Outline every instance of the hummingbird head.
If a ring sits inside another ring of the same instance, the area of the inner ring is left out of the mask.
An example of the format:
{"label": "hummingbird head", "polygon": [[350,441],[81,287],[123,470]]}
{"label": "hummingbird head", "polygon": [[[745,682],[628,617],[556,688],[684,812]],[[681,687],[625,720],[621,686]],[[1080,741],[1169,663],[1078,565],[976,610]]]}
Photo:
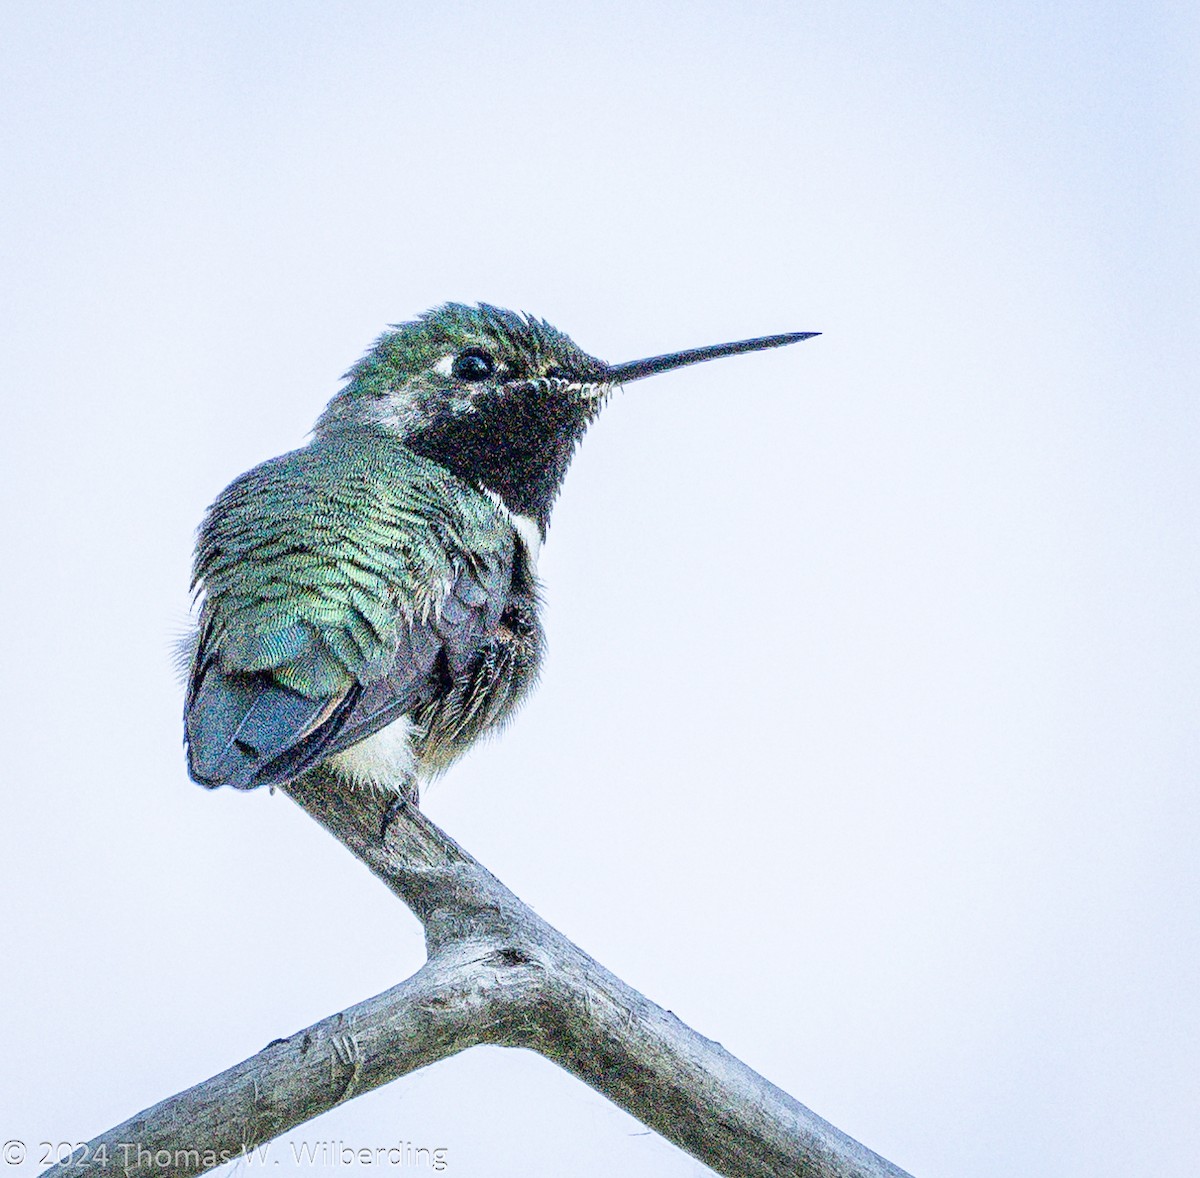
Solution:
{"label": "hummingbird head", "polygon": [[570,338],[542,320],[484,304],[474,307],[450,302],[385,333],[346,375],[347,383],[333,399],[313,429],[317,437],[352,426],[370,425],[396,434],[408,448],[444,466],[469,483],[498,498],[512,514],[534,520],[544,538],[551,510],[576,446],[616,386],[647,375],[718,356],[793,342],[817,333],[797,333],[691,350],[612,366],[582,351]]}

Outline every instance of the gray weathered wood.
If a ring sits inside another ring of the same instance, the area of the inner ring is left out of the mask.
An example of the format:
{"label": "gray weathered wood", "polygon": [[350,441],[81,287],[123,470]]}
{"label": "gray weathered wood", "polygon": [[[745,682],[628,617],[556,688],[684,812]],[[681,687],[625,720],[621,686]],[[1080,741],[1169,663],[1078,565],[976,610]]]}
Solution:
{"label": "gray weathered wood", "polygon": [[389,990],[266,1047],[259,1054],[139,1114],[90,1142],[88,1156],[44,1172],[58,1178],[114,1168],[132,1177],[200,1174],[365,1091],[480,1043],[529,1048],[551,1059],[719,1173],[754,1178],[903,1178],[904,1172],[844,1134],[729,1054],[632,989],[552,928],[415,808],[405,807],[380,839],[383,803],[341,791],[330,777],[318,771],[285,789],[292,799],[352,851],[417,914],[425,926],[428,960],[416,974]]}

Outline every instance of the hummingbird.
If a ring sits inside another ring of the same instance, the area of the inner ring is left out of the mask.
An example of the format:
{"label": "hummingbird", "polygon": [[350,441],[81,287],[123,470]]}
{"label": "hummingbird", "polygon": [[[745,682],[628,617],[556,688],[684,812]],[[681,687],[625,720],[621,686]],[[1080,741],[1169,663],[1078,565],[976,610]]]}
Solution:
{"label": "hummingbird", "polygon": [[480,738],[503,728],[537,681],[544,648],[536,567],[554,504],[576,447],[615,389],[632,381],[714,358],[790,344],[820,333],[796,332],[686,350],[615,365],[596,359],[544,320],[491,306],[448,303],[386,331],[354,366],[317,421],[308,445],[260,464],[234,480],[210,506],[198,531],[191,582],[200,610],[184,655],[187,675],[184,729],[189,775],[202,786],[243,789],[285,784],[324,763],[348,786],[378,791],[397,804],[418,802],[420,785],[438,775]]}

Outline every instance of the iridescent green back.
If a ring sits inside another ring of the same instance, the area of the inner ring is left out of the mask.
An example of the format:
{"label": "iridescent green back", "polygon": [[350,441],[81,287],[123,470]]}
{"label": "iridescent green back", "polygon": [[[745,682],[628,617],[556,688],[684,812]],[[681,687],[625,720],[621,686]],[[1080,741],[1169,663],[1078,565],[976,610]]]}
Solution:
{"label": "iridescent green back", "polygon": [[409,452],[394,436],[368,428],[349,428],[321,437],[306,447],[261,464],[234,481],[210,508],[199,533],[192,584],[204,591],[200,640],[226,672],[270,671],[277,682],[312,699],[343,692],[352,682],[366,683],[385,673],[395,653],[399,627],[430,617],[465,561],[487,560],[511,545],[511,529],[493,502],[434,463]]}

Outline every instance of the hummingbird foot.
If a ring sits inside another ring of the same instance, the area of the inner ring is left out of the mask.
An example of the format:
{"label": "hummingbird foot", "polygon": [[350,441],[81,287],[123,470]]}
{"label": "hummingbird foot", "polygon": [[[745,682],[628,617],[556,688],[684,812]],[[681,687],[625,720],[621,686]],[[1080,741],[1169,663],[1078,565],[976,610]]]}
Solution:
{"label": "hummingbird foot", "polygon": [[382,817],[380,829],[380,843],[385,843],[390,826],[408,806],[419,810],[419,787],[416,778],[407,778],[399,788],[396,794],[389,800]]}

